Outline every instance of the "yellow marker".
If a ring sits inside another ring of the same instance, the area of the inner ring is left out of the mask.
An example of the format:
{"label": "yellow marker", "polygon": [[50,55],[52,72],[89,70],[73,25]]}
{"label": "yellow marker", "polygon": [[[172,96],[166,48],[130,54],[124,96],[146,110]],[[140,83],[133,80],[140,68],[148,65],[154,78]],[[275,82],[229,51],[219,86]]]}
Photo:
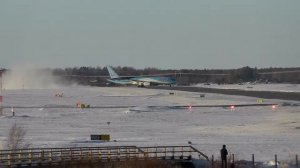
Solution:
{"label": "yellow marker", "polygon": [[264,100],[262,99],[257,99],[257,103],[263,103]]}

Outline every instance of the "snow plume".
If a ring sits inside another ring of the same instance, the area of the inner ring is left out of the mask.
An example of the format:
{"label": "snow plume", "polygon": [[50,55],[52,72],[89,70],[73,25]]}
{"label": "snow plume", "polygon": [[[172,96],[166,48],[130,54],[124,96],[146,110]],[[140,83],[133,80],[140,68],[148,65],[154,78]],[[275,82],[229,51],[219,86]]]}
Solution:
{"label": "snow plume", "polygon": [[3,89],[53,89],[57,88],[62,87],[64,82],[60,78],[53,75],[51,69],[33,68],[34,67],[27,68],[29,67],[24,67],[20,68],[16,68],[11,70],[6,71],[3,75],[3,80],[2,78],[3,85]]}

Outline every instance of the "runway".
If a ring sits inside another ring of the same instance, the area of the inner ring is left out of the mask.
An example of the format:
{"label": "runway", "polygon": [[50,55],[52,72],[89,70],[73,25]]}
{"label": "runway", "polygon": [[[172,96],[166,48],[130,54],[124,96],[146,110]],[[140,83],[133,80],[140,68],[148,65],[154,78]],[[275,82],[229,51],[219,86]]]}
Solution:
{"label": "runway", "polygon": [[227,89],[207,88],[200,87],[180,86],[171,86],[173,87],[165,86],[153,86],[147,88],[154,89],[174,90],[193,92],[216,93],[220,94],[233,95],[238,95],[245,96],[262,98],[267,99],[272,99],[291,100],[300,101],[300,93],[298,92],[286,92],[266,91],[251,91],[245,90],[231,89]]}
{"label": "runway", "polygon": [[[196,108],[216,107],[228,108],[232,106],[237,107],[248,107],[270,106],[277,105],[279,104],[261,103],[258,103],[254,104],[236,104],[238,105],[232,104],[214,105],[183,105],[165,106],[141,106],[145,108],[158,109],[179,109]],[[57,109],[55,108],[61,109],[80,108],[73,105],[55,105],[51,106],[2,106],[2,109],[17,108],[27,109],[31,109],[38,108],[38,109],[43,108],[43,109],[48,108],[52,109],[50,108]],[[82,109],[88,108],[97,109],[103,109],[120,108],[118,109],[125,108],[129,108],[142,107],[140,106],[92,106],[83,108]]]}

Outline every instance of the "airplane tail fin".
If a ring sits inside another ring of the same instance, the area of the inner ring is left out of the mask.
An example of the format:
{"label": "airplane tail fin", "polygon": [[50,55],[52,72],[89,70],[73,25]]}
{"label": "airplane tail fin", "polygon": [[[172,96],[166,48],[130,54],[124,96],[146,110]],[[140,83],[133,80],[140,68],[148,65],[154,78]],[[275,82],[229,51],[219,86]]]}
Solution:
{"label": "airplane tail fin", "polygon": [[118,78],[119,78],[119,75],[113,70],[111,66],[107,66],[107,69],[109,73],[111,79]]}

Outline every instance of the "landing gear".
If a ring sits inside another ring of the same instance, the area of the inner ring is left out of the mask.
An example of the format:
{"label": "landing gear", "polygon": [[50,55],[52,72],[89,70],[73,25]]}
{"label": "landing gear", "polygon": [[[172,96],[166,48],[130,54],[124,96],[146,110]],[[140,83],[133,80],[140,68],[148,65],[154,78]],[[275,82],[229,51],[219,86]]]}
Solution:
{"label": "landing gear", "polygon": [[137,86],[140,87],[145,87],[144,83],[141,83]]}

